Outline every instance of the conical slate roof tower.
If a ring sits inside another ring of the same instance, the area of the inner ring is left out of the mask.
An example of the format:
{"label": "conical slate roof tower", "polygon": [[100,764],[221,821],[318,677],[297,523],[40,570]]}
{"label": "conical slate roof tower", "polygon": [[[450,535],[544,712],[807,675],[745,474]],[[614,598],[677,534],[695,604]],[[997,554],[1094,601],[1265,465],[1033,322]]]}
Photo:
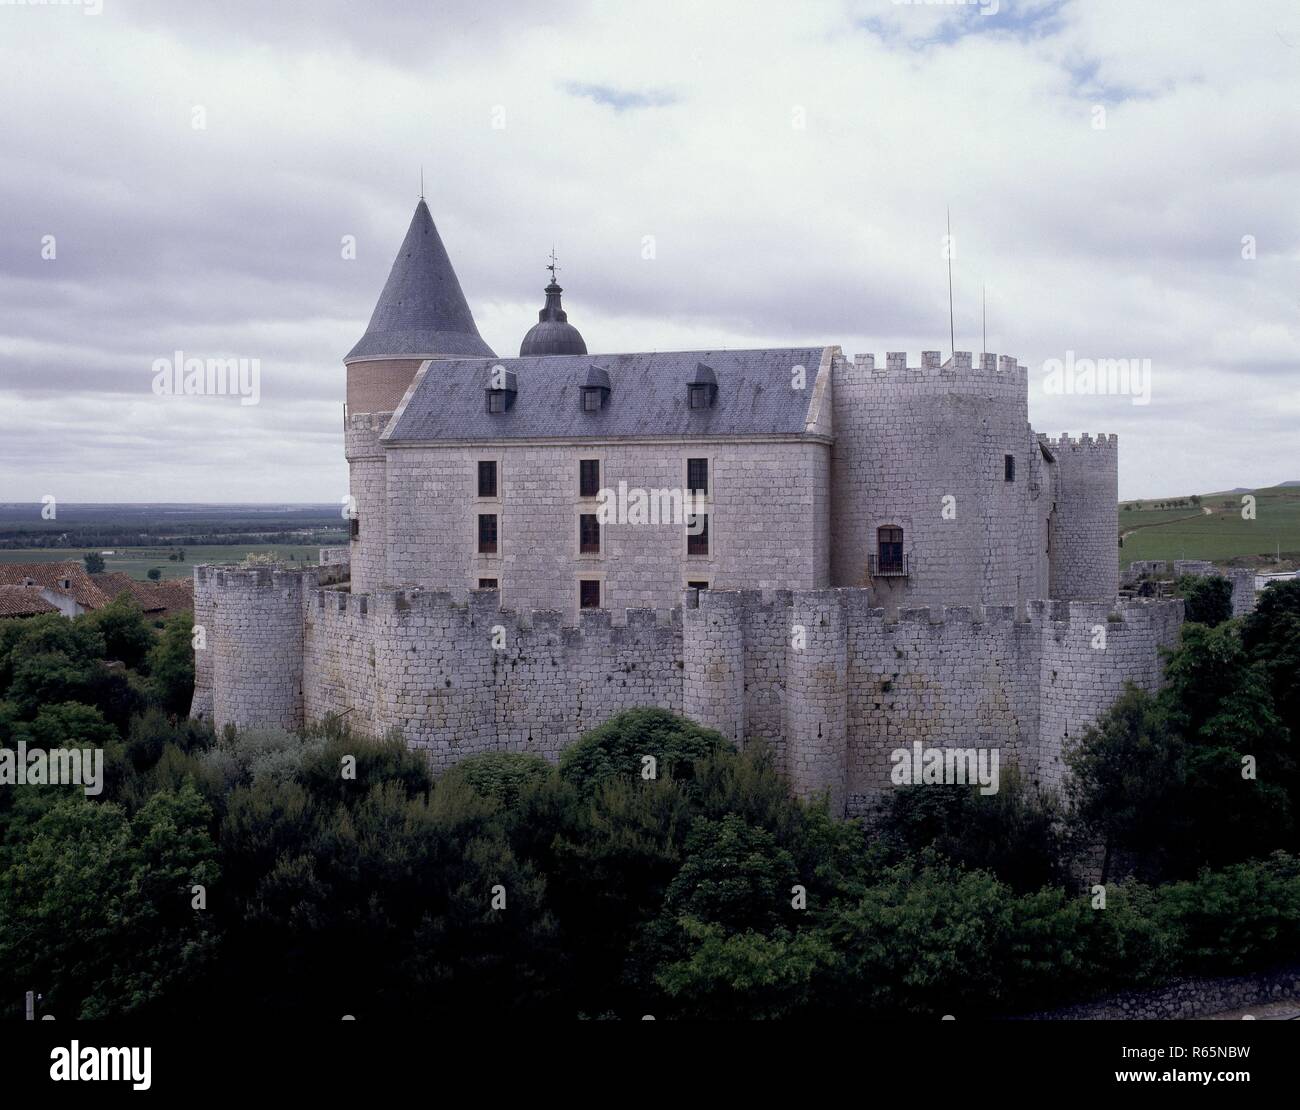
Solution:
{"label": "conical slate roof tower", "polygon": [[350,413],[394,411],[423,359],[496,357],[479,333],[456,274],[424,199],[420,199],[365,333],[344,359],[348,372],[348,404]]}

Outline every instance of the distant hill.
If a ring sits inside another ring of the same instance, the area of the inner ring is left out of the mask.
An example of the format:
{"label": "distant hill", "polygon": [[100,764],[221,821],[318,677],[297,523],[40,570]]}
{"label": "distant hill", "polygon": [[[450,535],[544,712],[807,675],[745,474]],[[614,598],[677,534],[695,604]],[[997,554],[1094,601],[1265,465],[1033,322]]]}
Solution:
{"label": "distant hill", "polygon": [[[1124,566],[1135,560],[1204,559],[1233,565],[1278,567],[1277,558],[1281,554],[1281,570],[1300,566],[1300,482],[1294,481],[1259,489],[1242,488],[1173,498],[1140,499],[1119,503],[1119,526],[1121,539],[1120,560]],[[1242,493],[1254,495],[1254,519],[1243,517]]]}

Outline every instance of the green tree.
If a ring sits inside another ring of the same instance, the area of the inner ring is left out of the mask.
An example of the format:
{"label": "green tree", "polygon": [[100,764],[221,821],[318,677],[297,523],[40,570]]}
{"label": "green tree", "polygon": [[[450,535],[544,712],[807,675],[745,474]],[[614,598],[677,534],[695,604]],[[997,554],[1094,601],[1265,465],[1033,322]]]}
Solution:
{"label": "green tree", "polygon": [[693,777],[697,765],[723,750],[734,751],[734,746],[718,733],[664,709],[640,708],[620,713],[584,735],[560,755],[560,775],[584,791],[590,791],[596,784],[612,778],[640,778],[646,766],[645,757],[654,757],[656,777],[686,780]]}
{"label": "green tree", "polygon": [[162,576],[162,572],[160,568],[155,567],[149,569],[147,572],[147,577],[150,581],[154,581],[156,582],[160,580]]}
{"label": "green tree", "polygon": [[1215,626],[1230,619],[1232,615],[1232,584],[1227,578],[1218,575],[1206,576],[1183,575],[1177,580],[1175,590],[1185,601],[1185,621]]}
{"label": "green tree", "polygon": [[87,573],[94,574],[102,573],[105,569],[105,562],[102,556],[96,552],[87,552],[83,558],[84,565]]}
{"label": "green tree", "polygon": [[1097,836],[1104,847],[1100,881],[1107,882],[1118,851],[1131,854],[1144,864],[1149,873],[1161,872],[1172,839],[1182,832],[1175,793],[1182,780],[1183,745],[1179,736],[1170,729],[1165,713],[1149,693],[1127,684],[1123,695],[1087,729],[1077,743],[1067,746],[1063,756],[1070,773],[1066,790],[1082,833]]}
{"label": "green tree", "polygon": [[153,633],[145,621],[141,607],[129,594],[122,593],[108,605],[87,615],[84,619],[101,634],[104,642],[104,659],[119,661],[129,668],[142,670],[154,641]]}
{"label": "green tree", "polygon": [[193,627],[192,615],[187,611],[168,617],[148,653],[148,668],[153,696],[166,711],[177,714],[187,714],[193,697],[194,677],[194,649],[192,645]]}
{"label": "green tree", "polygon": [[893,838],[910,854],[931,846],[947,857],[975,869],[988,869],[1018,892],[1032,891],[1048,885],[1067,885],[1070,848],[1062,811],[1054,794],[1042,791],[1022,777],[1014,764],[1001,771],[998,793],[984,796],[976,786],[915,785],[890,792],[878,829],[880,835]]}
{"label": "green tree", "polygon": [[116,804],[65,798],[55,804],[36,822],[23,848],[0,876],[0,971],[9,991],[35,987],[45,993],[47,1009],[61,1017],[93,1018],[190,1007],[184,992],[214,956],[217,942],[209,913],[192,909],[194,884],[207,888],[209,899],[219,874],[208,828],[209,810],[192,786],[171,794],[157,793],[132,819]]}

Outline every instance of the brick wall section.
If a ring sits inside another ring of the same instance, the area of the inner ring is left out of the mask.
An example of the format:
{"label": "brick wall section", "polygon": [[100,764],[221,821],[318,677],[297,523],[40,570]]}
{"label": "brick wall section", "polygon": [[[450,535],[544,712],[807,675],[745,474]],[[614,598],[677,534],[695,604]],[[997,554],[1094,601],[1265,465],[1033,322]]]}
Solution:
{"label": "brick wall section", "polygon": [[387,359],[352,363],[347,367],[346,382],[347,409],[350,414],[389,413],[395,411],[424,361],[419,359]]}

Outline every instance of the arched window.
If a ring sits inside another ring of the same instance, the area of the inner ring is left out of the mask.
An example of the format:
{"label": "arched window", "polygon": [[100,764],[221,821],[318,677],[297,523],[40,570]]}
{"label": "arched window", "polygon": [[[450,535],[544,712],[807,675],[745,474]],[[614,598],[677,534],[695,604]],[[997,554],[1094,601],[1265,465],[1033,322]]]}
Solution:
{"label": "arched window", "polygon": [[902,576],[907,574],[906,561],[903,547],[904,533],[901,527],[889,525],[878,528],[877,535],[877,549],[873,573],[878,576]]}

